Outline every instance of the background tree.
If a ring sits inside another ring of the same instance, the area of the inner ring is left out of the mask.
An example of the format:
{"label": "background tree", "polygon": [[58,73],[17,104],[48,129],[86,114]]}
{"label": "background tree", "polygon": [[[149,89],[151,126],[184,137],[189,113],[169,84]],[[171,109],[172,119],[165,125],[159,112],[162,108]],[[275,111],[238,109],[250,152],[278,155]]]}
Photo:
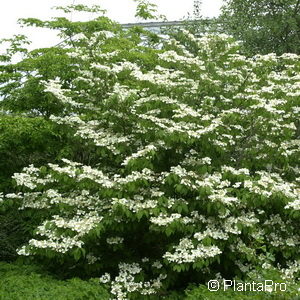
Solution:
{"label": "background tree", "polygon": [[247,52],[252,55],[259,53],[264,54],[273,52],[277,54],[288,53],[300,53],[300,0],[225,0],[225,4],[222,8],[222,12],[220,20],[226,33],[231,34],[237,39],[243,41]]}

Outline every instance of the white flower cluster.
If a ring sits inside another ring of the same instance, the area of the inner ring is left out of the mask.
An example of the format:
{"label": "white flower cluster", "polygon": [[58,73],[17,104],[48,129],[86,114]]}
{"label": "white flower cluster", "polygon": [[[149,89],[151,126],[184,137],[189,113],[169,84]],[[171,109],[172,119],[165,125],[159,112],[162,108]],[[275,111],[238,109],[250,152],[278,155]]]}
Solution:
{"label": "white flower cluster", "polygon": [[99,283],[103,283],[105,284],[110,282],[111,281],[111,277],[109,273],[106,273],[102,275],[99,280],[101,282]]}
{"label": "white flower cluster", "polygon": [[132,139],[128,136],[123,136],[123,135],[119,133],[115,133],[110,130],[106,130],[102,128],[97,130],[98,129],[92,128],[95,127],[88,124],[84,124],[79,127],[76,132],[75,136],[79,136],[84,139],[92,139],[96,146],[108,148],[112,153],[117,154],[119,153],[117,149],[116,145],[130,141]]}
{"label": "white flower cluster", "polygon": [[76,167],[72,165],[67,166],[63,167],[58,166],[60,165],[49,163],[48,166],[54,171],[58,172],[58,173],[67,175],[72,178],[75,178],[76,176]]}
{"label": "white flower cluster", "polygon": [[245,168],[239,169],[235,169],[232,167],[226,166],[222,166],[221,170],[223,171],[221,172],[229,172],[233,174],[234,175],[250,175],[250,174],[249,170]]}
{"label": "white flower cluster", "polygon": [[127,208],[134,213],[136,213],[142,210],[147,210],[153,208],[153,209],[157,207],[158,202],[157,200],[149,199],[145,200],[141,199],[134,198],[136,199],[117,198],[112,198],[112,207],[116,206],[121,204],[122,205]]}
{"label": "white flower cluster", "polygon": [[162,262],[156,261],[152,264],[152,267],[158,269],[160,269],[164,266],[160,263]]}
{"label": "white flower cluster", "polygon": [[87,259],[88,264],[94,264],[101,259],[97,257],[96,257],[90,253],[89,252],[86,256],[86,261]]}
{"label": "white flower cluster", "polygon": [[200,241],[207,237],[212,237],[210,238],[216,239],[227,240],[229,237],[229,235],[225,232],[223,230],[219,229],[214,225],[208,225],[208,226],[205,231],[201,232],[198,232],[194,234],[194,238]]}
{"label": "white flower cluster", "polygon": [[157,217],[152,217],[150,218],[150,222],[159,226],[166,226],[176,220],[178,220],[182,217],[181,215],[177,213],[174,213],[169,216],[168,216],[165,214],[161,214]]}
{"label": "white flower cluster", "polygon": [[[284,208],[287,209],[300,210],[300,198],[298,199],[297,199],[288,203]],[[299,193],[300,195],[300,190]]]}
{"label": "white flower cluster", "polygon": [[[252,192],[256,194],[262,195],[268,197],[272,196],[273,194],[280,193],[292,200],[294,200],[296,205],[299,198],[299,188],[297,188],[296,184],[285,181],[276,173],[269,173],[265,171],[257,171],[256,173],[261,177],[257,180],[250,181],[248,180],[244,182],[244,187],[248,189]],[[288,204],[286,208],[293,207],[292,203],[290,207]]]}
{"label": "white flower cluster", "polygon": [[190,166],[207,165],[211,165],[212,159],[209,157],[198,158],[198,152],[193,149],[191,149],[190,152],[185,155],[185,158],[182,163],[184,165]]}
{"label": "white flower cluster", "polygon": [[175,252],[174,253],[166,252],[163,256],[163,258],[167,259],[169,262],[173,262],[177,264],[190,263],[194,262],[198,259],[203,259],[211,257],[214,257],[222,253],[220,249],[216,246],[205,246],[199,243],[196,247],[194,244],[191,240],[187,238],[183,238],[175,248]]}
{"label": "white flower cluster", "polygon": [[133,89],[126,86],[121,85],[118,83],[117,82],[114,86],[113,91],[110,95],[117,95],[120,102],[123,102],[130,97],[134,95],[135,97],[137,94],[138,90]]}
{"label": "white flower cluster", "polygon": [[89,166],[82,166],[82,170],[81,168],[82,173],[79,175],[78,176],[77,180],[80,181],[87,179],[89,179],[102,186],[108,188],[110,188],[114,186],[114,182],[111,180],[110,180],[108,176],[104,175],[102,171],[97,169],[92,168]]}
{"label": "white flower cluster", "polygon": [[[83,241],[79,239],[87,234],[91,230],[100,223],[103,217],[99,217],[94,213],[84,214],[84,217],[75,216],[73,219],[68,219],[55,215],[52,220],[46,221],[41,225],[37,227],[36,233],[45,238],[44,240],[31,239],[28,243],[29,247],[23,247],[17,252],[21,255],[28,255],[34,253],[34,249],[40,248],[41,249],[50,249],[60,253],[65,253],[71,249],[75,247],[81,248],[83,245]],[[72,237],[57,233],[58,228],[70,229],[77,233]]]}
{"label": "white flower cluster", "polygon": [[75,101],[70,97],[66,96],[65,94],[67,90],[62,88],[59,78],[58,78],[54,80],[50,80],[47,82],[43,82],[45,86],[45,92],[49,92],[56,96],[59,100],[66,104],[70,105],[73,107],[77,108],[82,106],[82,104]]}
{"label": "white flower cluster", "polygon": [[147,168],[145,168],[140,171],[134,171],[125,177],[120,177],[119,175],[115,176],[114,180],[117,185],[120,186],[125,185],[131,182],[134,182],[138,180],[145,180],[149,182],[154,182],[156,181],[156,177],[153,171]]}
{"label": "white flower cluster", "polygon": [[57,123],[58,124],[66,124],[74,126],[77,125],[84,125],[85,123],[85,122],[81,120],[79,116],[75,115],[61,117],[52,115],[51,114],[50,119],[52,121]]}
{"label": "white flower cluster", "polygon": [[235,235],[239,235],[241,234],[241,230],[238,226],[238,219],[234,217],[228,217],[230,218],[226,218],[223,227],[224,225],[224,228],[225,232],[230,233]]}
{"label": "white flower cluster", "polygon": [[[68,166],[62,167],[57,166],[59,165],[53,164],[48,164],[51,168],[53,170],[61,174],[65,174],[79,182],[85,179],[89,179],[102,186],[107,188],[120,187],[129,183],[134,182],[138,180],[146,180],[150,182],[155,181],[156,177],[153,171],[149,169],[145,168],[140,171],[133,171],[128,175],[126,177],[122,177],[118,174],[114,174],[113,178],[111,179],[100,170],[95,168],[91,168],[90,166],[86,166],[72,162],[70,162]],[[80,166],[80,169],[75,166]]]}
{"label": "white flower cluster", "polygon": [[77,248],[81,248],[83,245],[83,241],[79,240],[76,238],[67,237],[61,236],[50,235],[50,233],[48,233],[49,240],[39,240],[33,239],[29,240],[28,245],[30,250],[25,252],[25,248],[21,248],[18,252],[19,255],[24,255],[22,254],[28,255],[28,253],[34,253],[34,249],[36,248],[41,249],[50,249],[57,252],[61,253],[65,253],[69,251],[71,249],[76,247]]}
{"label": "white flower cluster", "polygon": [[81,237],[85,235],[91,230],[98,224],[100,223],[103,218],[104,217],[99,217],[95,212],[93,213],[91,212],[86,214],[85,213],[84,217],[75,216],[73,219],[68,219],[58,216],[59,215],[54,215],[51,220],[44,222],[43,225],[39,226],[37,232],[37,234],[43,235],[48,233],[47,227],[51,224],[55,225],[55,227],[60,228],[70,229],[73,231],[77,232],[76,238],[77,237]]}
{"label": "white flower cluster", "polygon": [[35,165],[31,165],[28,167],[23,168],[23,173],[15,173],[12,177],[16,182],[18,186],[24,186],[32,190],[36,188],[39,185],[44,185],[47,183],[53,182],[52,178],[48,176],[44,178],[40,178],[39,169],[35,167],[33,166]]}
{"label": "white flower cluster", "polygon": [[204,71],[206,69],[204,65],[204,62],[197,57],[189,57],[180,55],[175,52],[176,51],[170,50],[158,55],[159,58],[167,62],[176,62],[181,63],[187,65],[191,65],[191,67],[199,68]]}
{"label": "white flower cluster", "polygon": [[[227,196],[227,190],[223,189],[219,189],[221,190],[214,191],[213,194],[209,195],[208,198],[212,201],[219,201],[227,205],[232,205],[239,202],[239,199],[235,197],[233,197]],[[221,182],[224,183],[224,182],[225,181]]]}
{"label": "white flower cluster", "polygon": [[153,146],[155,145],[149,144],[151,145],[147,145],[147,146],[128,157],[123,161],[121,165],[122,165],[126,166],[131,160],[135,160],[135,159],[143,157],[147,157],[147,154],[152,153],[157,150],[157,147]]}
{"label": "white flower cluster", "polygon": [[162,280],[166,278],[166,275],[162,274],[157,278],[153,280],[149,281],[136,281],[135,276],[141,273],[142,269],[138,263],[120,263],[119,266],[120,273],[112,281],[110,274],[107,273],[101,276],[100,282],[105,283],[110,282],[111,288],[111,292],[114,296],[116,300],[124,300],[128,299],[128,294],[135,292],[139,293],[141,296],[155,294],[159,288],[161,288],[162,284]]}
{"label": "white flower cluster", "polygon": [[299,273],[300,269],[300,261],[298,260],[294,260],[296,261],[291,261],[287,263],[288,267],[286,268],[281,269],[282,274],[284,279],[296,279],[295,276]]}

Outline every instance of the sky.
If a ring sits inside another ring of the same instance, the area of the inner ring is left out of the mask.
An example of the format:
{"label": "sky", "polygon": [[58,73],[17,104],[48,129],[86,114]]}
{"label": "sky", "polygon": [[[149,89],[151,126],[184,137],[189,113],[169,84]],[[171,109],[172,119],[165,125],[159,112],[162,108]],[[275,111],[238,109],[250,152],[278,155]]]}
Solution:
{"label": "sky", "polygon": [[[28,47],[31,49],[53,46],[60,42],[55,32],[46,29],[34,28],[22,28],[17,23],[18,18],[27,18],[31,17],[46,20],[58,16],[64,16],[51,8],[55,6],[64,6],[72,4],[72,3],[90,5],[96,4],[107,10],[106,15],[116,21],[122,23],[129,23],[139,21],[134,17],[136,4],[133,0],[10,0],[1,2],[0,21],[0,39],[5,38],[9,38],[16,34],[26,34],[33,43]],[[149,2],[155,3],[158,7],[158,12],[166,16],[169,21],[179,20],[186,16],[193,11],[193,0],[153,0]],[[203,16],[208,17],[213,17],[218,15],[223,0],[203,0],[202,9]],[[81,17],[78,13],[71,16],[74,21]],[[86,14],[85,19],[92,19],[96,15],[90,14]],[[66,17],[71,17],[69,13]]]}

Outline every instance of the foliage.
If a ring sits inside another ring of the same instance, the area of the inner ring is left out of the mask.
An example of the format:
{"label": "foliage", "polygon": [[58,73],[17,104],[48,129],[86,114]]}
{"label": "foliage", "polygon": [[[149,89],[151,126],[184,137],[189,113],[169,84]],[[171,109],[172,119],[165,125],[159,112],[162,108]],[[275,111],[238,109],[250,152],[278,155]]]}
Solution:
{"label": "foliage", "polygon": [[244,41],[247,52],[253,55],[258,54],[276,53],[280,55],[287,52],[300,54],[300,0],[226,0],[222,10],[222,14],[220,19],[226,33],[231,34],[237,39]]}
{"label": "foliage", "polygon": [[28,240],[33,237],[33,231],[45,217],[45,214],[42,219],[41,214],[32,215],[33,211],[28,210],[26,211],[18,211],[16,208],[5,211],[0,211],[0,261],[14,261],[18,256],[16,249],[22,246]]}
{"label": "foliage", "polygon": [[144,20],[153,19],[151,20],[156,19],[165,18],[165,17],[161,15],[157,15],[157,5],[156,5],[152,3],[147,0],[134,0],[137,4],[135,17],[136,17],[140,18]]}
{"label": "foliage", "polygon": [[56,125],[40,117],[32,118],[20,115],[2,114],[0,117],[0,154],[1,158],[0,163],[0,189],[3,191],[11,189],[11,176],[29,164],[43,165],[50,160],[55,160],[59,154],[59,150],[63,148],[65,140],[62,138],[67,136],[60,129],[56,130]]}
{"label": "foliage", "polygon": [[46,274],[36,267],[27,265],[23,265],[0,263],[0,291],[1,289],[0,299],[20,300],[21,299],[27,300],[36,299],[51,300],[58,299],[56,300],[104,299],[102,300],[109,299],[109,293],[99,284],[99,280],[95,279],[92,279],[88,281],[83,281],[77,278],[65,281],[58,280]]}
{"label": "foliage", "polygon": [[81,12],[85,12],[101,14],[105,14],[106,12],[106,10],[104,10],[98,5],[87,6],[85,5],[80,4],[76,5],[62,6],[53,7],[58,10],[62,10],[65,13],[73,13],[74,11]]}
{"label": "foliage", "polygon": [[[13,187],[13,183],[11,176],[16,172],[20,172],[23,167],[32,164],[39,166],[43,165],[50,161],[59,161],[61,157],[66,157],[87,163],[92,164],[97,153],[93,147],[84,147],[79,144],[77,140],[73,138],[72,133],[69,128],[59,127],[50,121],[40,117],[29,117],[20,115],[2,114],[0,118],[0,192],[6,192],[11,191]],[[16,206],[0,209],[0,260],[14,260],[17,254],[15,249],[20,247],[24,242],[32,237],[33,229],[39,224],[41,216],[35,212],[32,216],[32,210],[18,211]]]}
{"label": "foliage", "polygon": [[[43,116],[47,118],[52,114],[64,114],[63,107],[59,101],[52,95],[44,92],[44,86],[40,83],[43,81],[53,80],[58,76],[64,85],[68,86],[71,81],[76,78],[78,65],[77,67],[74,61],[68,54],[70,47],[79,46],[76,42],[76,34],[84,31],[88,37],[95,32],[101,31],[110,28],[110,30],[118,30],[120,26],[102,15],[91,21],[83,22],[73,22],[63,17],[45,21],[33,18],[21,19],[18,21],[24,26],[33,26],[41,28],[46,28],[60,31],[60,36],[64,39],[63,42],[53,47],[37,49],[30,51],[26,50],[26,45],[30,43],[25,36],[18,35],[13,38],[0,40],[0,43],[4,43],[9,44],[5,53],[0,56],[0,61],[4,62],[0,67],[0,97],[4,97],[0,103],[0,107],[11,112],[29,114],[32,116]],[[56,7],[66,12],[77,11],[82,11],[98,13],[103,12],[97,5],[90,8],[83,5],[73,5],[66,7]],[[16,62],[16,55],[18,59]]]}
{"label": "foliage", "polygon": [[[236,277],[244,280],[250,272],[256,274],[265,270],[281,272],[279,277],[292,282],[298,280],[300,271],[299,250],[300,239],[298,227],[300,214],[299,140],[300,136],[299,84],[300,66],[299,56],[292,54],[274,55],[258,55],[248,58],[240,54],[240,44],[227,35],[207,35],[196,37],[184,29],[167,38],[158,36],[154,39],[138,27],[125,32],[108,21],[104,30],[82,32],[73,38],[66,53],[72,60],[74,76],[69,81],[59,78],[38,81],[45,95],[51,95],[63,109],[48,116],[52,122],[75,137],[69,141],[91,154],[92,159],[63,158],[62,162],[52,161],[42,167],[30,165],[12,176],[16,184],[15,192],[1,195],[0,201],[5,209],[9,209],[12,201],[22,210],[32,209],[41,212],[42,222],[36,229],[34,238],[18,250],[19,254],[49,266],[64,276],[94,277],[101,273],[101,282],[110,286],[112,295],[118,299],[162,298],[171,290],[183,290],[192,282],[203,283],[220,275],[228,279]],[[78,22],[78,30],[83,29]]]}

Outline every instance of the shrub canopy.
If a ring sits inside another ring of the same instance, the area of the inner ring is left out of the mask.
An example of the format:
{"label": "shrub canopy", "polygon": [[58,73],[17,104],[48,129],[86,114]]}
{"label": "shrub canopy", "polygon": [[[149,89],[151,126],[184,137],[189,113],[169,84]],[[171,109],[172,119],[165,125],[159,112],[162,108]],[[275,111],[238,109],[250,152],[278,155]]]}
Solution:
{"label": "shrub canopy", "polygon": [[45,213],[44,221],[36,230],[36,237],[19,250],[20,255],[33,256],[45,262],[55,262],[55,268],[80,272],[88,276],[103,274],[100,281],[111,284],[111,292],[119,299],[163,292],[166,288],[183,287],[190,282],[203,282],[219,273],[226,278],[258,272],[262,268],[279,270],[287,278],[294,278],[300,271],[299,253],[300,181],[299,157],[300,133],[299,85],[300,67],[299,56],[290,54],[278,56],[271,54],[247,58],[239,53],[240,44],[227,35],[206,35],[197,37],[184,30],[162,37],[149,34],[140,28],[124,31],[112,25],[105,30],[90,34],[81,33],[73,38],[74,47],[67,52],[78,75],[62,85],[61,78],[40,82],[44,87],[44,91],[56,99],[62,107],[60,111],[50,116],[51,121],[72,132],[77,143],[89,149],[88,156],[74,161],[67,157],[60,164],[50,163],[42,167],[31,165],[14,174],[16,192],[0,196],[4,206],[12,200],[19,202],[20,209],[33,209]]}

